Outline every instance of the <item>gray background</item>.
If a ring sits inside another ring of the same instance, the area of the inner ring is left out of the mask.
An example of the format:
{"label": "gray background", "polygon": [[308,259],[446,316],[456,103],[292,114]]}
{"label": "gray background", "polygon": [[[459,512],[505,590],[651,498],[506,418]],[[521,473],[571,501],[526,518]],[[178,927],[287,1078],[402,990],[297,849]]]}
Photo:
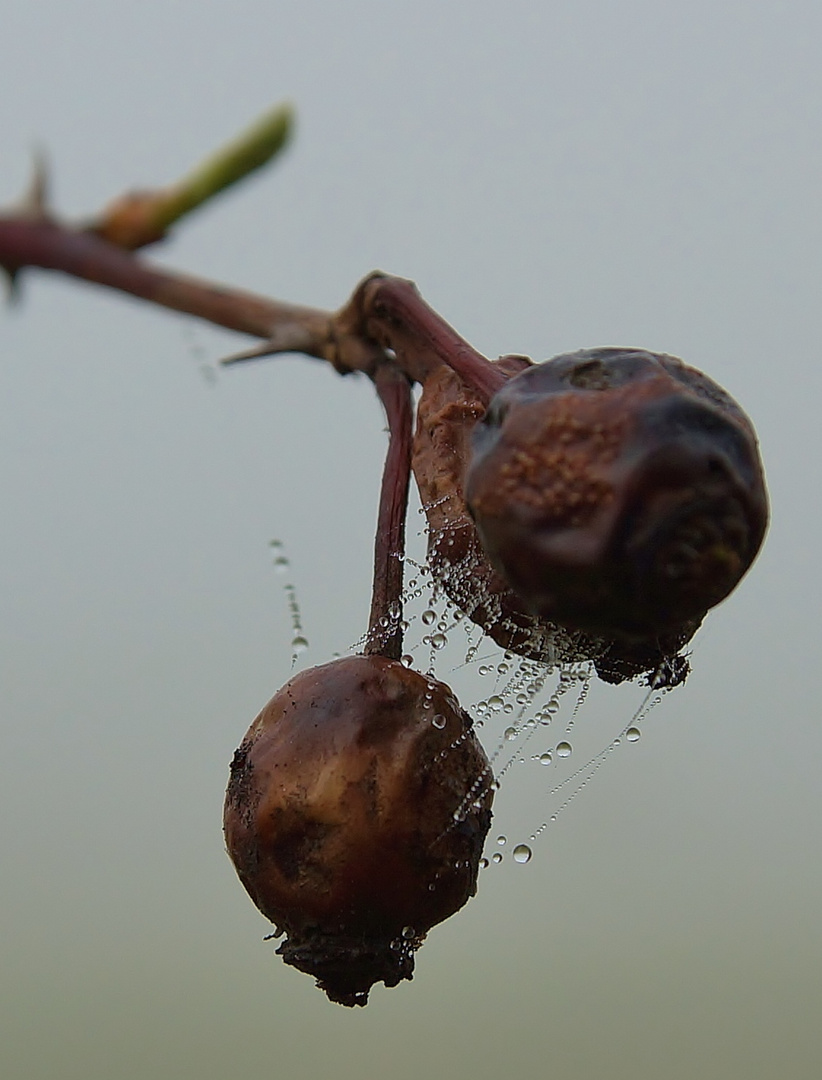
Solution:
{"label": "gray background", "polygon": [[[14,2],[0,1],[0,190],[9,202],[25,184],[32,145],[48,149],[59,209],[81,217],[130,186],[170,180],[274,101],[289,96],[299,108],[299,135],[286,160],[188,223],[153,259],[294,301],[336,307],[374,266],[414,278],[428,299],[487,355],[519,350],[540,359],[567,349],[617,343],[669,351],[712,373],[751,413],[760,433],[773,503],[773,526],[753,573],[697,637],[692,679],[650,715],[639,744],[622,747],[538,843],[527,867],[505,862],[483,873],[479,896],[422,948],[417,977],[355,1013],[333,1006],[259,942],[267,926],[244,895],[223,852],[219,818],[229,756],[257,710],[289,674],[291,626],[267,541],[286,542],[314,664],[355,642],[365,622],[384,422],[368,385],[295,357],[214,375],[213,362],[246,341],[92,288],[33,272],[24,282],[24,304],[0,317],[0,861],[0,1073],[11,1080],[359,1076],[622,1078],[817,1078],[822,1064],[819,657],[819,480],[822,8],[811,0],[407,2]],[[498,828],[521,841],[546,818],[546,783],[532,767],[511,770],[498,802]],[[576,724],[596,751],[623,728],[641,695],[631,688],[596,694]],[[482,690],[469,672],[466,705]]]}

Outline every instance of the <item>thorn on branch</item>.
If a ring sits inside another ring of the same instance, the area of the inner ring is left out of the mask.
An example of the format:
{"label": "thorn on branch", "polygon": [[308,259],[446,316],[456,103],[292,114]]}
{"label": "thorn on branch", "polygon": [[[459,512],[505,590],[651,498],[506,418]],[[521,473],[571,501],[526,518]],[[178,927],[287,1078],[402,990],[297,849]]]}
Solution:
{"label": "thorn on branch", "polygon": [[0,264],[0,271],[2,271],[4,284],[6,289],[6,299],[9,306],[12,306],[19,302],[20,296],[20,278],[19,269],[12,269]]}
{"label": "thorn on branch", "polygon": [[[5,212],[8,216],[18,221],[41,223],[49,221],[51,216],[48,209],[49,179],[48,165],[45,154],[40,148],[35,148],[32,157],[32,171],[28,186],[21,198]],[[7,302],[10,306],[19,302],[20,296],[21,267],[10,261],[0,261],[0,268],[5,285]]]}
{"label": "thorn on branch", "polygon": [[47,220],[50,216],[48,210],[48,200],[50,185],[50,179],[46,155],[42,149],[36,148],[33,153],[32,172],[28,188],[17,207],[18,216],[34,220]]}

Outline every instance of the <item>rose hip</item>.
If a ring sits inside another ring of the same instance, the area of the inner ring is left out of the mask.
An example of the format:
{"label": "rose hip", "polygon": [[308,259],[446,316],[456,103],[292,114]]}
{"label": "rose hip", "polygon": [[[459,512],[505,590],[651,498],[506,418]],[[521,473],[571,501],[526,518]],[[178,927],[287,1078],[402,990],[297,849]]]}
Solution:
{"label": "rose hip", "polygon": [[499,646],[540,661],[592,660],[601,679],[617,683],[644,673],[657,685],[675,686],[687,676],[689,662],[680,654],[710,608],[732,589],[756,554],[767,523],[767,499],[753,426],[735,402],[710,379],[676,359],[635,350],[604,349],[579,352],[534,366],[524,357],[504,357],[492,365],[509,379],[486,406],[460,376],[443,366],[426,376],[419,408],[413,467],[429,522],[429,560],[439,585]]}
{"label": "rose hip", "polygon": [[273,697],[251,726],[234,757],[225,802],[224,827],[228,851],[241,880],[259,910],[288,936],[277,951],[287,963],[313,975],[331,999],[346,1005],[364,1005],[375,981],[391,986],[413,975],[413,954],[431,927],[452,915],[475,893],[480,856],[491,819],[491,771],[468,717],[448,687],[381,656],[350,656],[298,674]]}
{"label": "rose hip", "polygon": [[712,380],[673,357],[626,349],[595,349],[564,355],[523,371],[497,393],[474,431],[472,460],[466,476],[465,499],[488,557],[530,609],[540,617],[592,634],[638,643],[681,636],[732,591],[752,562],[762,542],[767,522],[767,499],[754,429],[737,404]]}

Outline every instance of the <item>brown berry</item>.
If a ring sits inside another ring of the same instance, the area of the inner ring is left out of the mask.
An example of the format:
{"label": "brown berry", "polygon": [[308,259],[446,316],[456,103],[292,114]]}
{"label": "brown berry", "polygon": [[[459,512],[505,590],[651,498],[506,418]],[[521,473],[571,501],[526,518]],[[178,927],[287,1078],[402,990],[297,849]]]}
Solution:
{"label": "brown berry", "polygon": [[391,986],[413,975],[413,954],[430,928],[460,909],[475,892],[480,856],[491,818],[492,787],[489,763],[472,729],[472,723],[448,687],[381,656],[350,656],[297,674],[271,700],[251,726],[233,759],[225,804],[224,827],[228,851],[241,880],[259,910],[288,936],[277,952],[290,964],[313,975],[331,999],[346,1005],[364,1005],[375,981]]}
{"label": "brown berry", "polygon": [[[657,686],[675,686],[687,676],[688,661],[681,653],[711,605],[728,594],[755,556],[767,523],[767,499],[753,427],[734,401],[710,379],[674,358],[632,350],[606,349],[579,352],[534,366],[524,357],[504,357],[495,365],[510,377],[487,408],[457,374],[443,367],[426,377],[418,410],[413,466],[429,526],[429,561],[439,586],[498,644],[522,656],[550,664],[571,660],[592,660],[601,679],[616,683],[644,674]],[[620,539],[612,529],[613,546],[603,541],[602,525],[612,500],[622,499],[623,543],[636,525],[621,562],[612,556]],[[567,557],[545,567],[541,550],[553,522]],[[506,425],[522,418],[527,404],[544,419],[523,437]],[[570,557],[590,558],[587,577],[576,572]],[[586,525],[598,506],[603,512],[597,522]],[[543,533],[540,506],[548,524]]]}
{"label": "brown berry", "polygon": [[535,615],[605,638],[652,642],[684,631],[733,590],[758,553],[767,523],[767,498],[755,434],[748,418],[720,386],[676,358],[630,349],[596,349],[560,356],[511,378],[492,400],[482,422],[474,428],[472,461],[466,476],[466,501],[490,559]]}

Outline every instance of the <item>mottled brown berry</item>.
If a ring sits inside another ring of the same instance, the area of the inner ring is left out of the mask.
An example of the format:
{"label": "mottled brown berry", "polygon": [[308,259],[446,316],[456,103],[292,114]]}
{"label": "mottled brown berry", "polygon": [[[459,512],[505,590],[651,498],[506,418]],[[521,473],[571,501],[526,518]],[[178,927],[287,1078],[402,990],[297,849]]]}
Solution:
{"label": "mottled brown berry", "polygon": [[[429,561],[438,584],[497,644],[524,657],[549,663],[592,660],[601,679],[616,683],[642,675],[657,686],[675,686],[687,676],[688,662],[682,652],[710,606],[728,593],[755,556],[767,523],[767,499],[753,426],[735,402],[710,379],[676,359],[633,350],[606,349],[579,352],[536,366],[524,357],[503,357],[495,366],[510,377],[486,409],[476,392],[445,366],[426,377],[418,409],[413,468],[429,524]],[[544,572],[540,512],[553,522],[567,558]],[[543,417],[520,445],[508,437],[507,422],[528,403]],[[603,540],[604,514],[596,523],[584,524],[595,508],[615,505],[622,499],[622,540],[610,529],[614,546]],[[590,559],[587,577],[568,568],[573,559]],[[620,541],[628,547],[620,565],[612,556]],[[479,532],[465,499],[469,483],[471,508],[481,525]]]}
{"label": "mottled brown berry", "polygon": [[254,721],[234,757],[226,796],[224,822],[227,849],[242,882],[260,911],[287,936],[277,952],[290,964],[314,976],[331,999],[346,1005],[365,1005],[371,986],[380,980],[390,987],[412,975],[414,953],[431,927],[458,911],[475,892],[481,850],[491,821],[492,779],[489,763],[473,731],[471,721],[447,686],[381,656],[350,656],[297,674],[277,693]]}
{"label": "mottled brown berry", "polygon": [[473,452],[465,483],[465,498],[488,557],[535,615],[602,637],[652,641],[694,624],[731,592],[751,564],[761,545],[767,522],[767,499],[755,432],[742,410],[715,382],[673,357],[628,349],[594,349],[565,355],[532,367],[513,378],[496,394],[473,434]]}

